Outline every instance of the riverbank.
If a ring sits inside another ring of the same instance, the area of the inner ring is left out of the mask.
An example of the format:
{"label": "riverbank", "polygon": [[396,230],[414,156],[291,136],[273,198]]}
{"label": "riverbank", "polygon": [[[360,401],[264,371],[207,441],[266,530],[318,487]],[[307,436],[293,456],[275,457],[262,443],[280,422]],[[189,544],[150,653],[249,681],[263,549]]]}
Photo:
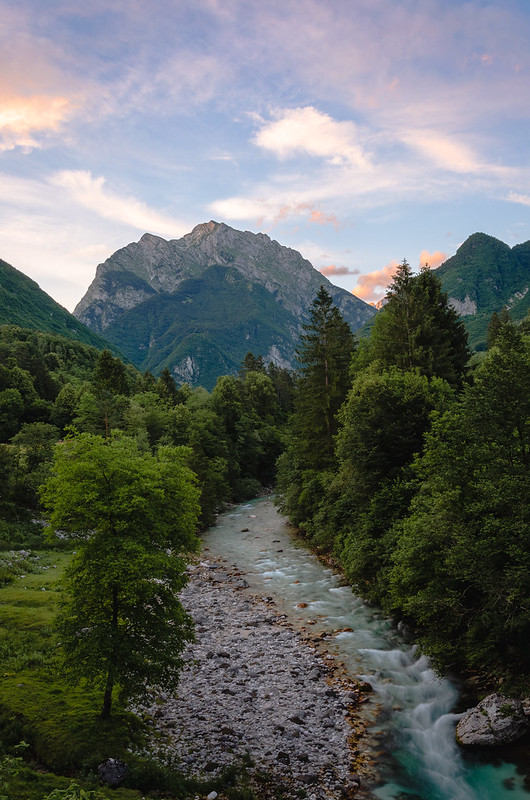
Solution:
{"label": "riverbank", "polygon": [[359,752],[358,739],[363,726],[356,718],[356,707],[364,699],[357,684],[344,678],[332,658],[320,653],[302,633],[293,629],[269,598],[250,595],[244,575],[226,562],[206,558],[190,568],[190,582],[182,594],[182,603],[195,620],[197,641],[188,648],[177,697],[158,695],[147,710],[156,734],[153,738],[160,757],[183,765],[191,775],[213,778],[234,762],[244,762],[259,799],[277,798],[279,791],[285,799],[305,797],[312,800],[353,797],[358,791],[366,767]]}

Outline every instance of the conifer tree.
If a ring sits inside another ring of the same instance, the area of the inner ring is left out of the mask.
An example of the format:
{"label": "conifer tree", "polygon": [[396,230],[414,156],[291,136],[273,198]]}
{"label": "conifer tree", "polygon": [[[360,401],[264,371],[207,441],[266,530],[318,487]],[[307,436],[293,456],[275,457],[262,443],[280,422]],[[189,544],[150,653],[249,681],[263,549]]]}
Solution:
{"label": "conifer tree", "polygon": [[317,469],[328,467],[333,459],[333,438],[337,431],[337,412],[345,399],[350,385],[349,366],[355,345],[354,337],[349,326],[343,319],[326,289],[322,285],[310,310],[310,321],[306,324],[297,353],[301,373],[295,402],[294,429],[307,464]]}
{"label": "conifer tree", "polygon": [[387,367],[394,366],[407,370],[417,369],[427,377],[442,377],[453,386],[461,386],[470,354],[467,344],[467,333],[456,311],[450,306],[447,294],[443,292],[439,278],[426,267],[415,277],[405,259],[400,266],[387,292],[387,303],[375,320],[371,340],[372,357]]}
{"label": "conifer tree", "polygon": [[300,373],[296,389],[289,447],[278,459],[277,489],[278,503],[282,511],[288,515],[293,523],[308,531],[312,518],[318,513],[319,505],[326,493],[326,483],[334,465],[334,437],[337,432],[337,413],[345,399],[350,385],[349,366],[355,346],[355,341],[349,326],[342,318],[325,288],[321,287],[311,308],[310,319],[305,327],[297,353],[300,364]]}

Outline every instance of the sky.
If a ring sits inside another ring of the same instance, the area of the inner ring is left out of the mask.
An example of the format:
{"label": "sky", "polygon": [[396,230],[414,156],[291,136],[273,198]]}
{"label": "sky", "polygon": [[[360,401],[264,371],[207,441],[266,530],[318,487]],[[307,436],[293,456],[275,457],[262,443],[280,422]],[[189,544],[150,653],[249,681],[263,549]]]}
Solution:
{"label": "sky", "polygon": [[426,263],[436,268],[471,234],[480,230],[511,245],[530,240],[530,3],[526,0],[159,0],[0,0],[0,257],[38,282],[57,301],[71,311],[93,281],[97,264],[147,232],[169,239],[180,238],[196,225],[213,219],[241,230],[261,232],[298,251],[334,283],[372,303],[382,297],[396,265],[406,258],[414,270]]}

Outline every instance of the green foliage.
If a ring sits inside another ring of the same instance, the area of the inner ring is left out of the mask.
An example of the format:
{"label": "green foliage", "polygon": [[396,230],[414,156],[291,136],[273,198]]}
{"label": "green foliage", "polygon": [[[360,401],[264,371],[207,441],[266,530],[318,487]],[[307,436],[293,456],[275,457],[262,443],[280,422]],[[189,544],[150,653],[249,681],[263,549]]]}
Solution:
{"label": "green foliage", "polygon": [[514,326],[505,326],[497,337],[496,344],[476,371],[475,385],[467,387],[458,405],[437,419],[428,438],[427,447],[416,468],[422,484],[409,516],[396,529],[397,546],[390,582],[390,603],[403,610],[410,620],[421,627],[424,643],[443,665],[477,669],[486,668],[526,674],[530,671],[527,643],[530,632],[530,555],[528,549],[529,504],[528,475],[530,444],[530,344]]}
{"label": "green foliage", "polygon": [[155,294],[138,306],[125,313],[105,330],[105,334],[139,369],[158,374],[167,366],[173,375],[175,366],[184,373],[188,362],[194,366],[186,379],[212,390],[219,375],[236,374],[250,347],[254,352],[267,353],[274,345],[284,354],[294,356],[291,332],[299,327],[299,320],[289,312],[262,286],[250,283],[235,267],[213,266],[206,269],[201,277],[184,280],[175,292]]}
{"label": "green foliage", "polygon": [[191,624],[175,595],[185,583],[183,554],[198,547],[195,532],[198,514],[197,492],[191,471],[184,465],[189,453],[181,448],[163,446],[153,455],[141,451],[134,440],[120,435],[107,439],[89,434],[80,434],[56,446],[52,473],[43,489],[43,502],[49,513],[51,526],[62,529],[77,539],[79,548],[67,571],[57,628],[60,635],[66,673],[75,681],[85,678],[104,690],[103,715],[110,714],[113,685],[119,682],[122,696],[141,696],[150,682],[171,687],[177,683],[182,649],[191,636]]}
{"label": "green foliage", "polygon": [[463,243],[454,256],[450,258],[436,271],[441,281],[443,289],[451,297],[468,305],[474,302],[475,308],[474,313],[471,309],[462,317],[469,335],[469,342],[474,348],[482,350],[486,348],[488,326],[493,312],[500,313],[504,306],[509,305],[514,321],[521,321],[529,309],[530,293],[526,290],[529,284],[530,264],[530,250],[528,242],[512,248],[491,236],[481,233],[475,233]]}
{"label": "green foliage", "polygon": [[304,331],[298,351],[298,357],[301,366],[294,401],[294,412],[291,418],[289,443],[285,453],[278,460],[278,503],[283,512],[288,514],[294,523],[306,530],[323,496],[323,484],[318,474],[329,469],[334,465],[334,438],[338,429],[337,414],[346,396],[350,384],[349,366],[355,345],[354,338],[349,327],[333,304],[327,291],[322,286],[311,308],[310,322],[304,326]]}
{"label": "green foliage", "polygon": [[32,280],[4,261],[0,259],[0,325],[14,325],[64,336],[100,348],[105,346],[104,340],[90,330],[65,309],[57,303],[48,295]]}
{"label": "green foliage", "polygon": [[301,366],[293,423],[294,434],[299,437],[301,450],[309,467],[320,468],[328,466],[333,458],[333,437],[338,430],[336,415],[346,396],[349,386],[348,369],[354,349],[354,338],[349,327],[333,304],[329,294],[322,286],[311,308],[310,322],[305,325],[297,355]]}
{"label": "green foliage", "polygon": [[387,292],[387,303],[374,322],[370,345],[371,357],[386,366],[396,366],[404,370],[416,369],[428,377],[441,377],[454,386],[460,386],[464,378],[470,355],[467,345],[467,336],[464,326],[455,310],[449,306],[448,297],[442,290],[439,278],[427,269],[423,269],[419,275],[414,276],[407,262],[403,260]]}

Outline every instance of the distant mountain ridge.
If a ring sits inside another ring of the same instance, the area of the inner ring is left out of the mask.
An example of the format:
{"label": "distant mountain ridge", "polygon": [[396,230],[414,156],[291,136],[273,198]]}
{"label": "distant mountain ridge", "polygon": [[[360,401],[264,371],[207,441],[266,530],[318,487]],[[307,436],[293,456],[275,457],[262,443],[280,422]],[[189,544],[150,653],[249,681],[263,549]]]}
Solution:
{"label": "distant mountain ridge", "polygon": [[356,330],[375,313],[375,309],[345,290],[335,286],[296,251],[281,245],[264,234],[239,231],[224,224],[211,221],[199,225],[182,238],[168,241],[149,234],[119,250],[97,268],[95,279],[73,313],[79,320],[114,343],[140,368],[157,373],[167,366],[178,380],[211,387],[217,375],[236,371],[248,350],[280,366],[294,366],[295,347],[310,306],[322,284],[327,288],[345,320]]}
{"label": "distant mountain ridge", "polygon": [[0,325],[6,324],[61,335],[101,349],[107,347],[109,343],[83,324],[42,290],[36,282],[0,258]]}
{"label": "distant mountain ridge", "polygon": [[456,254],[443,263],[436,271],[452,305],[462,317],[467,327],[471,346],[482,350],[486,345],[487,329],[493,311],[499,312],[506,306],[515,322],[522,320],[530,307],[530,241],[511,247],[494,237],[483,233],[473,233],[458,249]]}

